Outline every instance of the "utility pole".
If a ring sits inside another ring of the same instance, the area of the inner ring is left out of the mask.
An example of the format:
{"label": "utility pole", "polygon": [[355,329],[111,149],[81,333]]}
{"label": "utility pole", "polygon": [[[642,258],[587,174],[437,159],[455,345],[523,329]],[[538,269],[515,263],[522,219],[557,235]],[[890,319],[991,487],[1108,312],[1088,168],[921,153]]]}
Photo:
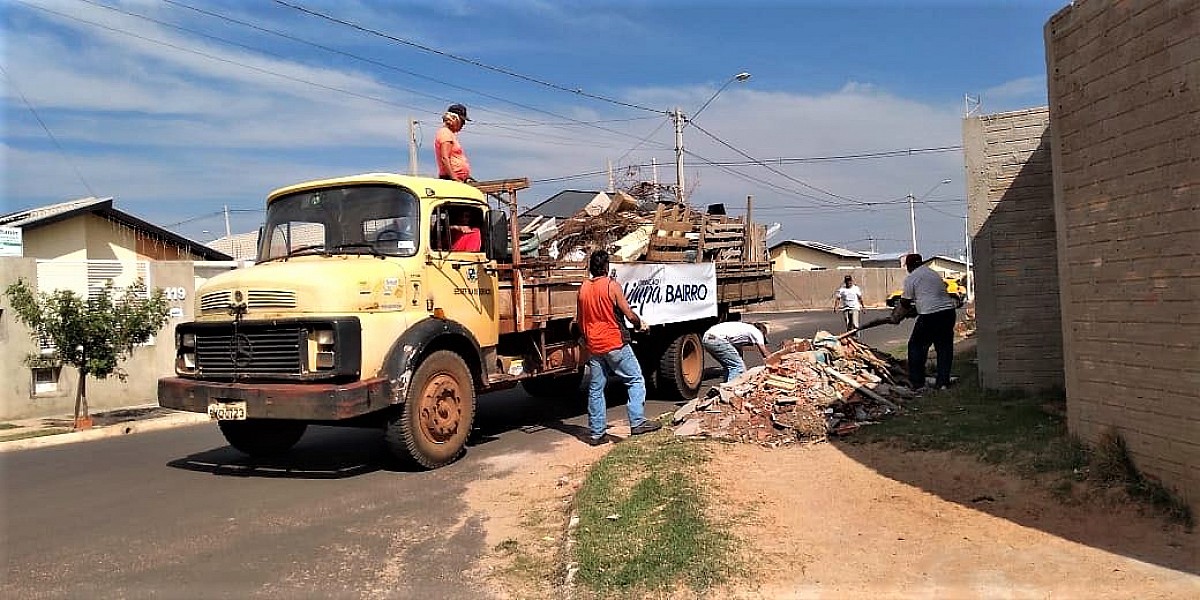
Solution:
{"label": "utility pole", "polygon": [[967,276],[967,300],[972,302],[973,298],[972,248],[971,247],[971,241],[969,229],[969,216],[964,215],[964,239],[965,247],[964,251],[965,255]]}
{"label": "utility pole", "polygon": [[417,138],[416,129],[419,121],[409,118],[409,174],[415,177],[418,173]]}
{"label": "utility pole", "polygon": [[661,191],[659,186],[658,167],[656,158],[652,158],[654,199],[657,204],[661,199]]}
{"label": "utility pole", "polygon": [[681,109],[677,108],[672,112],[672,117],[674,122],[676,143],[675,147],[676,159],[676,200],[682,204],[684,200],[684,162],[683,129],[685,121],[684,116]]}
{"label": "utility pole", "polygon": [[226,239],[230,239],[232,235],[231,232],[229,213],[228,205],[224,205],[223,209],[226,235]]}
{"label": "utility pole", "polygon": [[911,240],[911,252],[914,254],[918,253],[915,214],[915,200],[914,195],[910,192],[907,196],[910,214]]}
{"label": "utility pole", "polygon": [[607,162],[608,188],[608,193],[615,193],[615,184],[614,179],[613,166],[610,158]]}

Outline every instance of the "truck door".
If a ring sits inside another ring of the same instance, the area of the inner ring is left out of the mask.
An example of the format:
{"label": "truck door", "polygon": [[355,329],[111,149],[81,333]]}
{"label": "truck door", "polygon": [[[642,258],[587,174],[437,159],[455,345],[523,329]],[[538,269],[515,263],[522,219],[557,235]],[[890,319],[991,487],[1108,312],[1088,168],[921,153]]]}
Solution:
{"label": "truck door", "polygon": [[493,263],[487,259],[485,249],[490,241],[490,228],[486,225],[486,205],[469,202],[447,202],[434,207],[430,221],[430,260],[425,279],[429,288],[435,310],[440,308],[447,319],[461,323],[469,329],[482,347],[494,346],[498,341],[497,309],[497,282]]}

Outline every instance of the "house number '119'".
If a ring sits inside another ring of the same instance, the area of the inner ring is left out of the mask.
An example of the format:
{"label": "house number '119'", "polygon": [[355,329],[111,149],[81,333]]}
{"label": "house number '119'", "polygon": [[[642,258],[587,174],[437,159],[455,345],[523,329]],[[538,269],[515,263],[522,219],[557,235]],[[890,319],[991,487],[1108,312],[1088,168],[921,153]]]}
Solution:
{"label": "house number '119'", "polygon": [[184,287],[167,287],[163,289],[164,295],[167,300],[178,301],[186,299],[187,293]]}

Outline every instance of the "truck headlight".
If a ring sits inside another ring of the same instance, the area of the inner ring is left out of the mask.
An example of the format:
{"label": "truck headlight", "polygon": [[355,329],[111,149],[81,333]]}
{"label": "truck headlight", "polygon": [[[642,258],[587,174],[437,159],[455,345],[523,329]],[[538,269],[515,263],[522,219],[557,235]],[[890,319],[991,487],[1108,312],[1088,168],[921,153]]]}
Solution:
{"label": "truck headlight", "polygon": [[196,333],[183,333],[178,336],[177,343],[177,347],[181,349],[186,348],[190,348],[194,349],[196,345]]}
{"label": "truck headlight", "polygon": [[196,347],[197,341],[195,333],[185,332],[176,335],[177,355],[175,363],[175,367],[177,374],[194,374],[196,371]]}
{"label": "truck headlight", "polygon": [[317,329],[309,331],[309,344],[308,361],[309,371],[327,370],[335,368],[336,358],[335,348],[336,344],[336,337],[333,329]]}

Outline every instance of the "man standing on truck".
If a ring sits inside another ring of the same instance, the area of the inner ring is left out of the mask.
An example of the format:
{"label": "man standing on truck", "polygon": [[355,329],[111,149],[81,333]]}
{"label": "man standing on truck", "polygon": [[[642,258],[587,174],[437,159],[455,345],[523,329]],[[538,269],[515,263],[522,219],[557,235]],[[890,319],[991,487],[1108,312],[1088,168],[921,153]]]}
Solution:
{"label": "man standing on truck", "polygon": [[958,303],[955,297],[948,293],[946,284],[942,277],[923,262],[921,254],[907,254],[905,258],[905,265],[909,273],[904,282],[901,302],[908,308],[915,307],[917,318],[908,343],[908,366],[910,382],[914,389],[920,390],[925,384],[925,369],[928,352],[931,345],[935,348],[937,359],[936,388],[943,389],[949,387],[953,356],[954,328]]}
{"label": "man standing on truck", "polygon": [[770,353],[766,346],[768,327],[766,323],[756,323],[750,324],[734,320],[713,325],[703,334],[701,342],[706,351],[720,363],[726,372],[725,382],[731,381],[747,370],[740,350],[747,346],[755,346],[765,359]]}
{"label": "man standing on truck", "polygon": [[442,117],[443,125],[436,133],[434,146],[438,170],[438,178],[469,183],[475,181],[471,176],[470,166],[458,138],[457,134],[468,120],[465,106],[461,104],[451,104]]}
{"label": "man standing on truck", "polygon": [[588,390],[589,444],[595,446],[604,442],[607,428],[605,390],[608,377],[615,377],[627,387],[627,411],[632,435],[639,435],[661,429],[661,423],[646,420],[644,413],[646,390],[645,380],[639,363],[630,344],[630,335],[625,323],[626,318],[640,330],[648,329],[644,322],[630,307],[621,287],[609,274],[609,254],[603,250],[594,250],[589,257],[589,278],[582,283],[578,297],[576,318],[590,354],[587,364],[589,371]]}

